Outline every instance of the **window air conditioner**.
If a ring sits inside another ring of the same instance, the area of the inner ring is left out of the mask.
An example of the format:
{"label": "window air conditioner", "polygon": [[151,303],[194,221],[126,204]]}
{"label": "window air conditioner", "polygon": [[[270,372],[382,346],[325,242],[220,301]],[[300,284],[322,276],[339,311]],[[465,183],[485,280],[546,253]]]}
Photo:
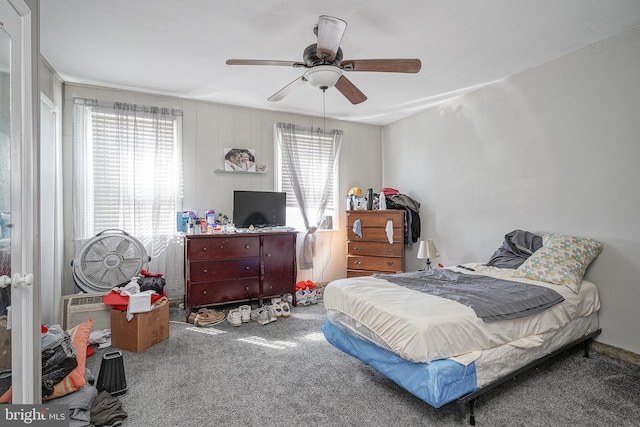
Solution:
{"label": "window air conditioner", "polygon": [[84,294],[78,294],[63,296],[61,300],[60,317],[61,315],[60,323],[64,330],[68,330],[92,317],[93,320],[93,331],[99,330],[110,329],[110,312],[111,306],[103,303],[103,298],[106,293],[86,293]]}

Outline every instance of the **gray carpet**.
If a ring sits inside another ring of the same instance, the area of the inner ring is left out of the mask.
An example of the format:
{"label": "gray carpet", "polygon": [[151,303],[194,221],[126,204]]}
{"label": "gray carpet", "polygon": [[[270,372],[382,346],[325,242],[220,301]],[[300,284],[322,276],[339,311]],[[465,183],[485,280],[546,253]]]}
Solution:
{"label": "gray carpet", "polygon": [[[291,317],[263,326],[253,322],[235,328],[226,322],[212,327],[198,328],[184,322],[185,312],[178,308],[171,308],[170,338],[140,353],[122,351],[128,386],[127,393],[119,397],[129,415],[126,426],[443,426],[468,426],[468,412],[461,418],[454,404],[434,409],[362,363],[336,349],[325,340],[320,328],[324,318],[324,307],[319,305],[293,308]],[[503,384],[480,398],[476,405],[476,426],[637,426],[640,421],[640,368],[594,352],[587,359],[580,348],[565,352],[560,357],[517,379]],[[102,354],[113,349],[102,349],[87,360],[87,365],[97,377]]]}

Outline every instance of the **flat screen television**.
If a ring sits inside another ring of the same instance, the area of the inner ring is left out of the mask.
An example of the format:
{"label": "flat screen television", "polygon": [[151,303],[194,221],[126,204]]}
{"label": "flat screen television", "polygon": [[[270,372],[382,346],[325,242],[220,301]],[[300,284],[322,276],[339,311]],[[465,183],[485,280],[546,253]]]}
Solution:
{"label": "flat screen television", "polygon": [[252,225],[255,227],[263,227],[286,226],[286,192],[246,191],[235,190],[233,201],[233,220],[235,227],[242,228],[247,228]]}

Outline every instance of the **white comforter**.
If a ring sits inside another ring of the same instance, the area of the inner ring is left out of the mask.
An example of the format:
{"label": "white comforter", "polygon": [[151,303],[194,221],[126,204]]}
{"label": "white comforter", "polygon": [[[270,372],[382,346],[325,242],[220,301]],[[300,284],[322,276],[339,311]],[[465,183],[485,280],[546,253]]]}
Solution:
{"label": "white comforter", "polygon": [[483,322],[472,309],[454,301],[410,290],[381,279],[362,277],[336,280],[330,283],[324,291],[324,303],[326,310],[342,313],[372,331],[392,351],[406,359],[415,362],[424,362],[461,355],[494,347],[524,338],[534,339],[537,335],[563,327],[576,318],[586,316],[598,310],[600,306],[597,290],[593,283],[584,280],[578,295],[566,287],[510,277],[514,270],[483,266],[481,263],[465,264],[476,272],[453,268],[464,273],[485,275],[549,287],[560,293],[566,300],[536,315],[514,320],[491,322]]}

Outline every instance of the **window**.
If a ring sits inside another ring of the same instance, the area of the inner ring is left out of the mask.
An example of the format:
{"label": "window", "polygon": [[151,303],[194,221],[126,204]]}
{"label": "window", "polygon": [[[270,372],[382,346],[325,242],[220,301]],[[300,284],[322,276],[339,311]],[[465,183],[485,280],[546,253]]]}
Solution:
{"label": "window", "polygon": [[93,100],[75,99],[74,112],[73,159],[73,214],[76,249],[86,240],[105,230],[114,229],[122,230],[142,241],[160,272],[164,272],[162,266],[168,240],[176,231],[176,212],[180,210],[181,186],[181,133],[182,111],[119,103],[104,103]]}
{"label": "window", "polygon": [[337,167],[342,135],[342,131],[337,130],[327,131],[317,128],[306,128],[284,123],[276,123],[275,128],[276,150],[276,189],[287,193],[287,224],[299,230],[305,230],[315,226],[321,229],[332,229],[335,222],[336,208],[340,204],[336,201]]}

